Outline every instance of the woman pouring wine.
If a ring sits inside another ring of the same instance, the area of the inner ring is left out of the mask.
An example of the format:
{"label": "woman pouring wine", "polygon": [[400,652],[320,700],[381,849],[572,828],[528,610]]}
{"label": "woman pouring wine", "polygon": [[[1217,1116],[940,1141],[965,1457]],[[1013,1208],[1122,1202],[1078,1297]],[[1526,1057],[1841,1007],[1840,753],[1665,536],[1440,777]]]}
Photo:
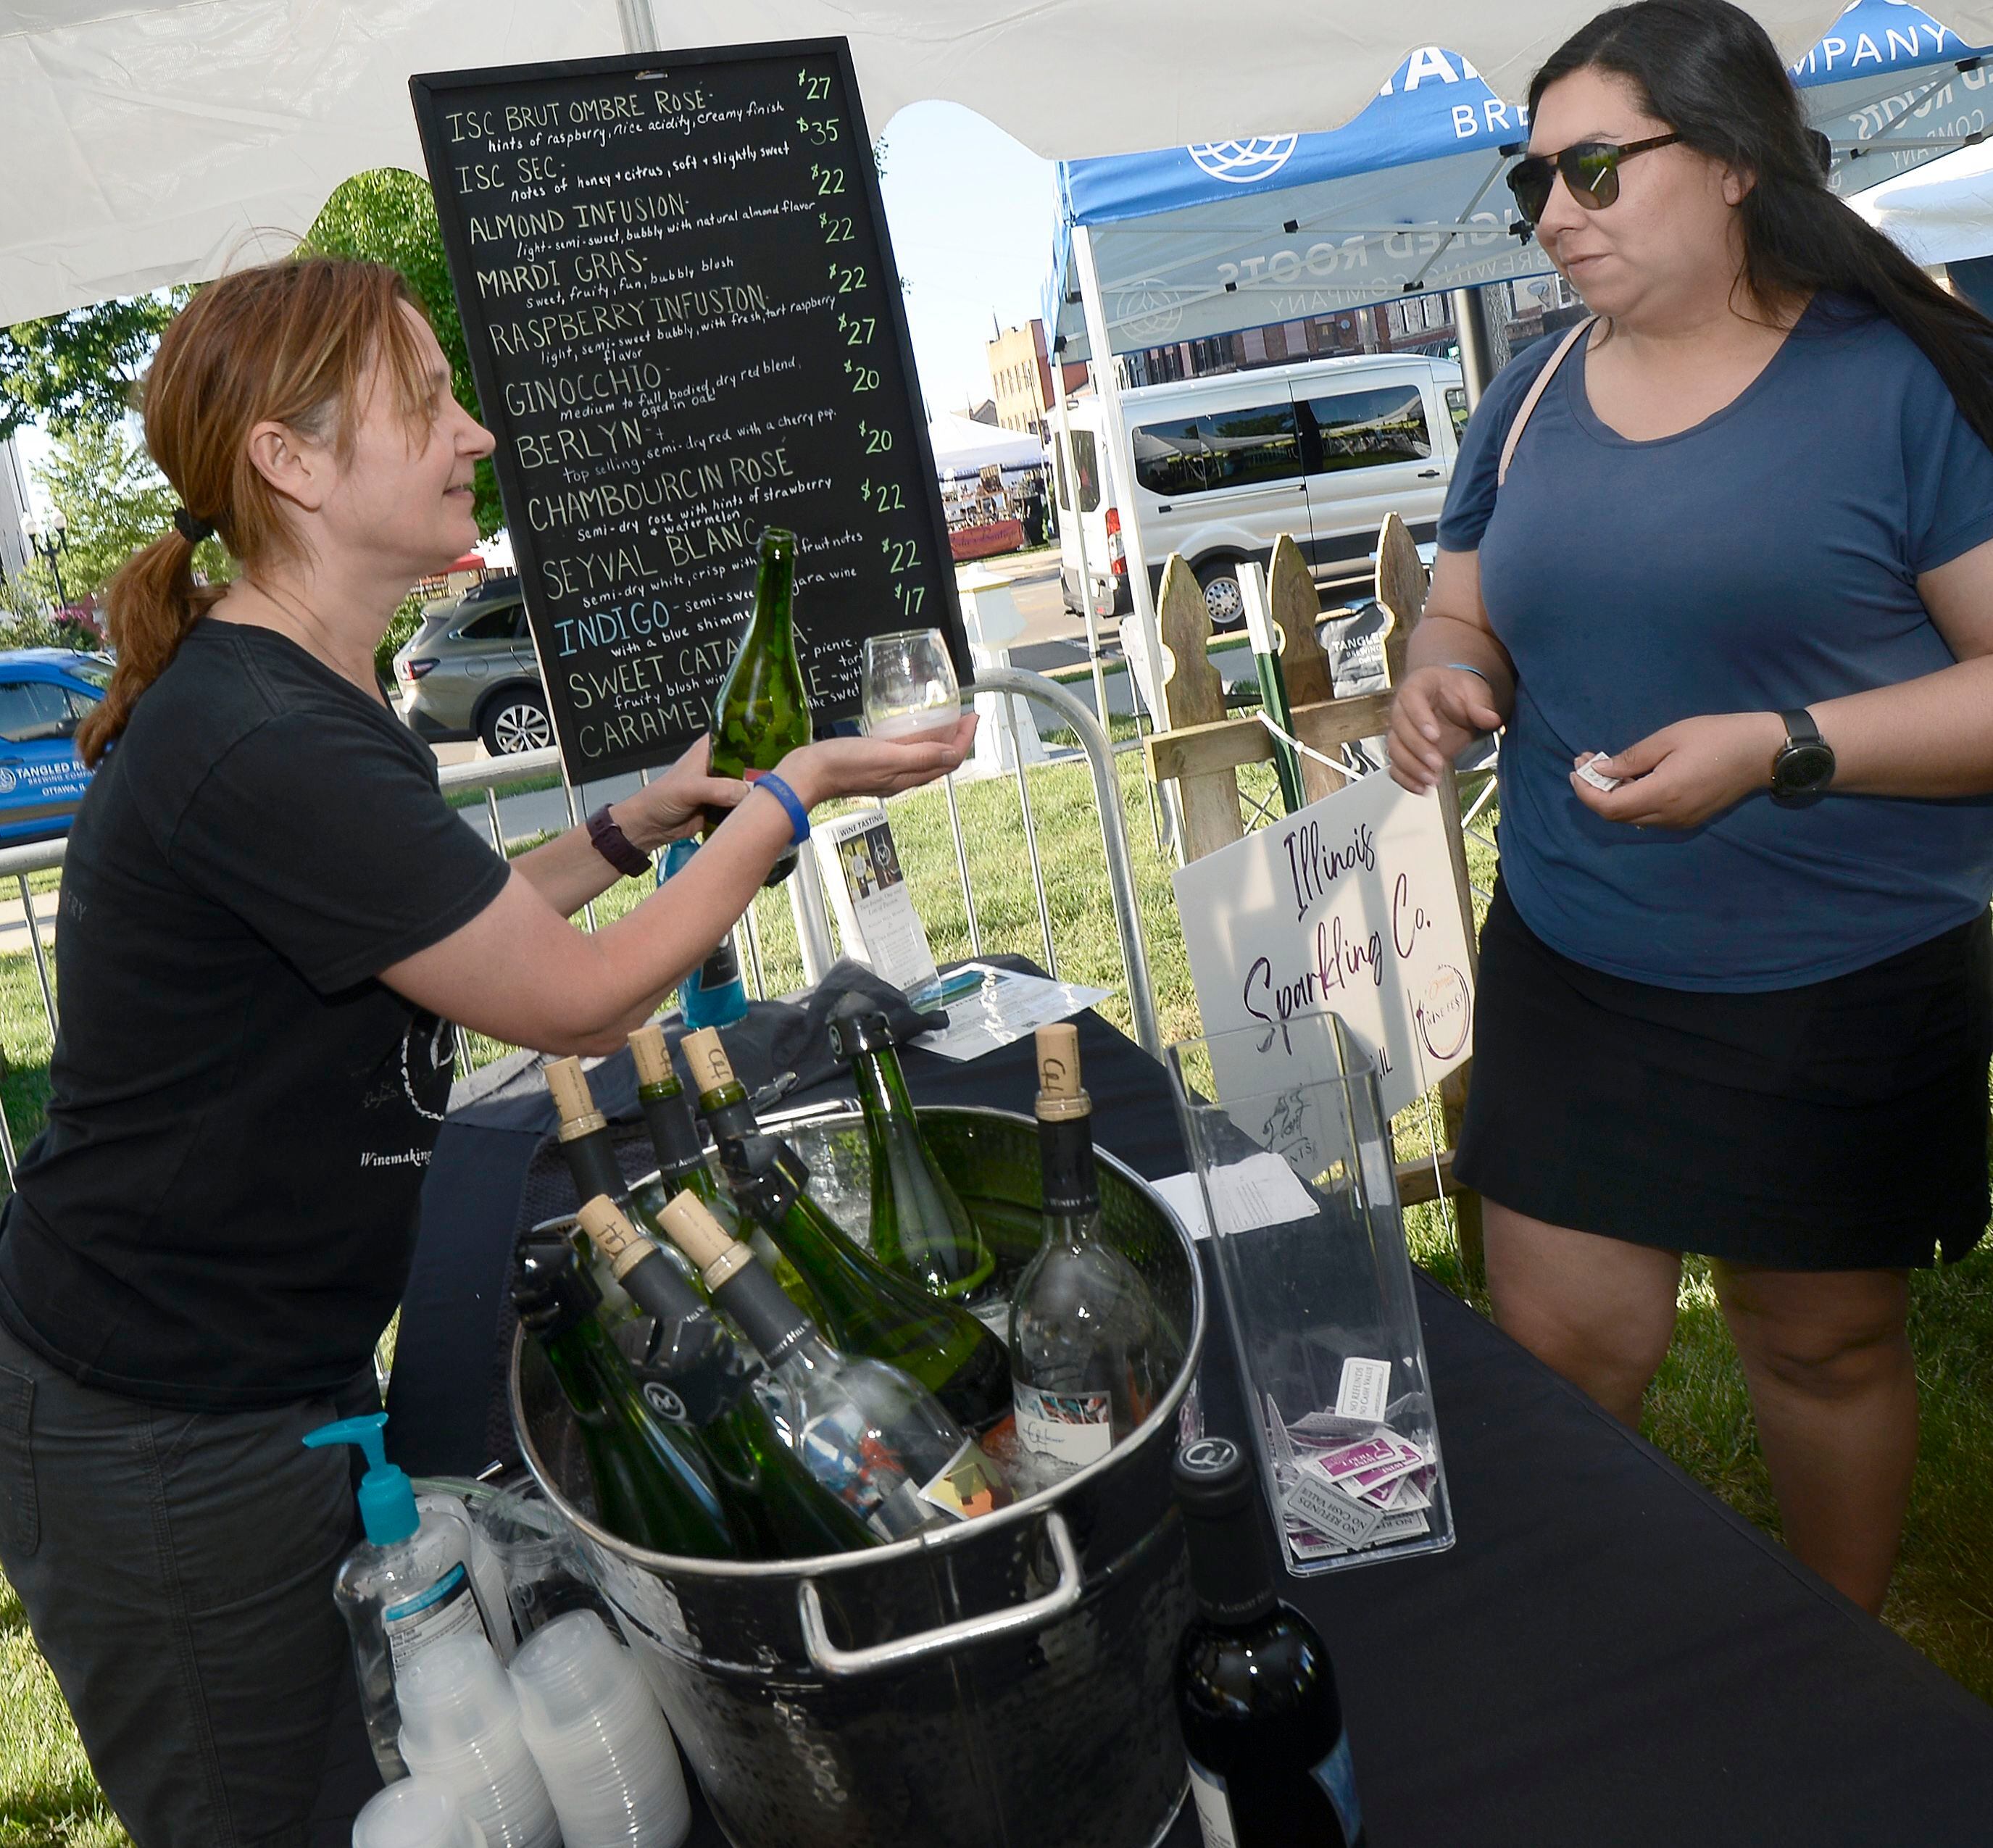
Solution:
{"label": "woman pouring wine", "polygon": [[[98,1779],[138,1845],[343,1843],[374,1778],[330,1582],[354,1535],[346,1464],[299,1442],[307,1430],[374,1406],[371,1358],[409,1266],[418,1195],[450,1088],[450,1022],[547,1052],[610,1052],[730,928],[818,801],[920,786],[962,761],[973,719],[942,740],[805,742],[754,785],[709,775],[703,742],[644,789],[515,861],[494,857],[441,800],[432,757],[381,702],[373,651],[407,588],[475,540],[471,474],[494,439],[453,401],[442,350],[396,275],[374,265],[314,259],[238,273],[201,292],[166,332],[145,391],[148,444],[184,504],[171,531],[131,559],[110,593],[117,672],[78,742],[97,772],[69,841],[60,914],[63,1004],[46,1130],[26,1154],[0,1227],[0,1559],[70,1705]],[[712,810],[731,812],[670,887],[593,935],[573,927],[571,914]],[[226,588],[197,588],[189,562],[207,533],[218,533],[241,567]]]}

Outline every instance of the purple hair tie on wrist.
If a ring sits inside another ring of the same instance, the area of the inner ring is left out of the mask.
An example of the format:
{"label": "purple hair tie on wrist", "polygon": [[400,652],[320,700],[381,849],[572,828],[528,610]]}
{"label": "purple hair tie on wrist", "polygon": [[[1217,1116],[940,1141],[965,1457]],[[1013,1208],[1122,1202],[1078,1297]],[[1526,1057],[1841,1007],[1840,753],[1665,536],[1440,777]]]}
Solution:
{"label": "purple hair tie on wrist", "polygon": [[174,510],[172,518],[175,528],[190,546],[197,546],[216,534],[217,528],[213,522],[199,518],[183,506]]}
{"label": "purple hair tie on wrist", "polygon": [[811,826],[808,810],[789,784],[774,771],[767,771],[753,777],[750,790],[765,790],[777,798],[788,815],[791,827],[791,844],[798,846],[809,838]]}

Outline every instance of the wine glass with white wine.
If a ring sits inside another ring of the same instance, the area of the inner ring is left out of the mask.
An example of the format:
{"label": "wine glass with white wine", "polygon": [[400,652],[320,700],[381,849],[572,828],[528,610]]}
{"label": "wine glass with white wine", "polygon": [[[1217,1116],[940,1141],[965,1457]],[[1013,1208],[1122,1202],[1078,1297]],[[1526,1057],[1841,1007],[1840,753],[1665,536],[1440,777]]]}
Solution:
{"label": "wine glass with white wine", "polygon": [[938,629],[897,631],[866,638],[861,670],[865,731],[876,738],[901,738],[952,730],[961,716],[961,695],[955,670],[944,637]]}

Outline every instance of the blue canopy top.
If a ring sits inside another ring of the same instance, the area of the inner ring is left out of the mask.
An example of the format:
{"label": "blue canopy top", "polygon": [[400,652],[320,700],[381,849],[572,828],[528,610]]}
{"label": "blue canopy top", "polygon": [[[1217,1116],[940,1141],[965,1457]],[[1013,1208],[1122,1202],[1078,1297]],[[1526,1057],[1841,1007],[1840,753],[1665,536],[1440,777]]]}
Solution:
{"label": "blue canopy top", "polygon": [[[1413,52],[1357,118],[1330,132],[1271,135],[1059,163],[1059,213],[1044,317],[1070,360],[1090,357],[1071,261],[1072,227],[1089,227],[1113,347],[1118,354],[1456,286],[1550,273],[1550,266],[1534,241],[1524,241],[1502,173],[1528,135],[1526,109],[1496,95],[1465,58],[1437,46]],[[1837,189],[1855,191],[1984,134],[1992,77],[1955,33],[1903,0],[1857,0],[1792,72],[1811,120],[1834,144]]]}

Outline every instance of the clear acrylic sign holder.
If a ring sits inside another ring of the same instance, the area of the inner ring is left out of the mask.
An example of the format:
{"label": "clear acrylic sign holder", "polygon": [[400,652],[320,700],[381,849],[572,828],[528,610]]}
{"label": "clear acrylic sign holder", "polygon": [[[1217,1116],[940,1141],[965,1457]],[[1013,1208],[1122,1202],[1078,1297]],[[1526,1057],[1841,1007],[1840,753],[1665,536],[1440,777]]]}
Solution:
{"label": "clear acrylic sign holder", "polygon": [[1270,1027],[1256,1026],[1176,1043],[1167,1050],[1173,1095],[1200,1185],[1264,1484],[1289,1571],[1304,1576],[1434,1552],[1452,1544],[1453,1524],[1386,1119],[1374,1063],[1332,1013],[1317,1011]]}

